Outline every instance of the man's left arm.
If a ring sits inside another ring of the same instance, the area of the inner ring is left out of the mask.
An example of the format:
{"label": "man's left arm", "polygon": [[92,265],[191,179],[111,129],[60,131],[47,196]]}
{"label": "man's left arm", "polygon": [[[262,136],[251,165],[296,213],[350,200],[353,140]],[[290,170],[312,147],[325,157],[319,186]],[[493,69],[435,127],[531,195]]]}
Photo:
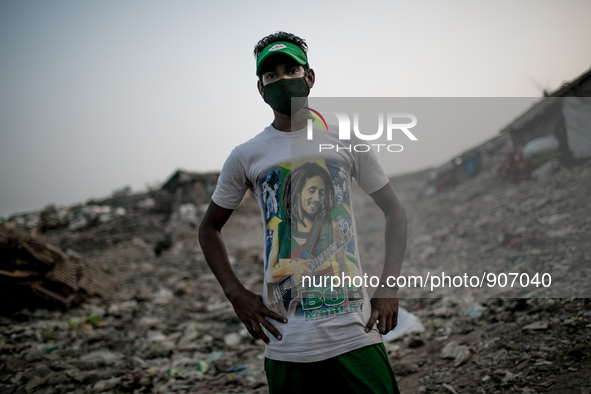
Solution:
{"label": "man's left arm", "polygon": [[385,256],[380,285],[376,290],[371,300],[371,316],[366,326],[366,332],[370,331],[377,320],[379,333],[385,334],[396,327],[398,312],[398,288],[381,287],[387,283],[388,277],[392,276],[397,278],[400,273],[407,242],[407,217],[405,211],[389,183],[370,195],[375,202],[385,215]]}

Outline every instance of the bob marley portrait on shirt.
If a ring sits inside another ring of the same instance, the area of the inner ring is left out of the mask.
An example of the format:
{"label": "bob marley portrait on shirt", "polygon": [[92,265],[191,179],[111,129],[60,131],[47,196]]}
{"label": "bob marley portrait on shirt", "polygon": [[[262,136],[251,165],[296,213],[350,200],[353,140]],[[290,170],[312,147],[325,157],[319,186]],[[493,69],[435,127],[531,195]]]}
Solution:
{"label": "bob marley portrait on shirt", "polygon": [[[350,203],[350,180],[343,164],[336,160],[324,159],[308,159],[297,163],[291,162],[275,166],[267,171],[260,184],[265,210],[265,245],[266,261],[265,274],[267,285],[266,303],[283,314],[304,314],[307,318],[326,317],[347,311],[349,302],[359,303],[358,291],[353,290],[354,296],[349,298],[347,288],[330,289],[330,282],[323,278],[360,275],[353,231]],[[304,277],[313,278],[305,282]]]}

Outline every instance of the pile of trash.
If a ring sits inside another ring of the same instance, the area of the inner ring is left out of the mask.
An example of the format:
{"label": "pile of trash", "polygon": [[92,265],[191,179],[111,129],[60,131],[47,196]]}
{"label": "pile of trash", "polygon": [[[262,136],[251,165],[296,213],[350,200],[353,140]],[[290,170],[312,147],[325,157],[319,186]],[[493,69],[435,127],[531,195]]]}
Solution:
{"label": "pile of trash", "polygon": [[[263,343],[252,338],[244,329],[206,264],[193,231],[183,239],[178,238],[171,249],[156,258],[149,243],[139,236],[93,253],[95,261],[116,279],[118,286],[112,297],[107,300],[87,298],[77,307],[65,311],[33,304],[0,320],[0,392],[13,392],[21,389],[46,393],[95,392],[143,392],[147,393],[190,392],[210,393],[219,392],[267,392],[266,380],[262,364]],[[245,284],[254,290],[262,286],[258,245],[251,239],[253,248],[232,252],[232,259]],[[236,238],[233,228],[228,228],[227,236]],[[243,221],[238,216],[231,221]]]}
{"label": "pile of trash", "polygon": [[110,222],[114,217],[126,215],[126,210],[120,207],[113,209],[109,206],[100,206],[93,205],[89,206],[85,206],[74,213],[73,218],[68,225],[68,230],[75,231],[86,227],[94,222],[103,223]]}
{"label": "pile of trash", "polygon": [[17,214],[13,215],[5,221],[5,225],[9,228],[19,228],[30,229],[37,228],[42,232],[65,227],[72,231],[80,230],[96,224],[109,222],[118,217],[127,215],[127,209],[120,207],[112,207],[108,205],[90,205],[66,207],[58,207],[55,203],[40,211],[35,211]]}

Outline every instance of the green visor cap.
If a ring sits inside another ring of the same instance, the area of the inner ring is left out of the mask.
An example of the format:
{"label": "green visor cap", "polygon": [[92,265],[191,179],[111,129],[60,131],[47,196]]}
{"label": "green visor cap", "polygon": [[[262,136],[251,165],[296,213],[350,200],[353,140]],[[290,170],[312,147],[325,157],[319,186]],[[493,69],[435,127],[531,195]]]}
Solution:
{"label": "green visor cap", "polygon": [[263,50],[257,58],[256,71],[257,76],[259,76],[261,67],[266,60],[272,56],[278,54],[284,54],[289,56],[301,65],[309,67],[307,57],[304,51],[298,46],[292,43],[288,42],[278,41],[280,42],[274,42],[263,49]]}

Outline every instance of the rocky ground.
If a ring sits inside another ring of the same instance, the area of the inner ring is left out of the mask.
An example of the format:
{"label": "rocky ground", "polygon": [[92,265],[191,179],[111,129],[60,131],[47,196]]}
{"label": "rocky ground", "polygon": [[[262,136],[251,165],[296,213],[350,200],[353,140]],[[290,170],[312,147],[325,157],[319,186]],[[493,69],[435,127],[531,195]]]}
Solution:
{"label": "rocky ground", "polygon": [[[424,180],[393,180],[394,188],[407,210],[409,221],[409,240],[403,275],[446,269],[450,272],[526,272],[543,271],[551,273],[557,286],[544,294],[532,287],[512,289],[495,287],[490,294],[472,291],[439,293],[401,291],[401,305],[418,317],[425,327],[425,332],[410,334],[386,344],[402,393],[456,393],[589,393],[591,389],[591,300],[571,297],[589,288],[591,249],[589,237],[591,230],[591,164],[562,170],[541,180],[510,184],[487,172],[434,197],[424,197]],[[263,344],[249,337],[206,265],[194,229],[186,224],[175,231],[173,246],[156,258],[153,249],[168,219],[165,215],[130,212],[124,219],[74,231],[64,228],[47,232],[53,244],[64,249],[72,248],[103,268],[118,283],[117,293],[109,300],[88,297],[82,304],[67,311],[42,305],[32,298],[28,307],[0,318],[0,393],[38,392],[51,393],[135,392],[140,393],[267,393],[263,364]],[[262,285],[261,219],[249,200],[233,216],[224,231],[234,269],[248,287],[260,293]],[[356,209],[362,261],[374,270],[383,247],[382,217],[369,198],[357,194]]]}

